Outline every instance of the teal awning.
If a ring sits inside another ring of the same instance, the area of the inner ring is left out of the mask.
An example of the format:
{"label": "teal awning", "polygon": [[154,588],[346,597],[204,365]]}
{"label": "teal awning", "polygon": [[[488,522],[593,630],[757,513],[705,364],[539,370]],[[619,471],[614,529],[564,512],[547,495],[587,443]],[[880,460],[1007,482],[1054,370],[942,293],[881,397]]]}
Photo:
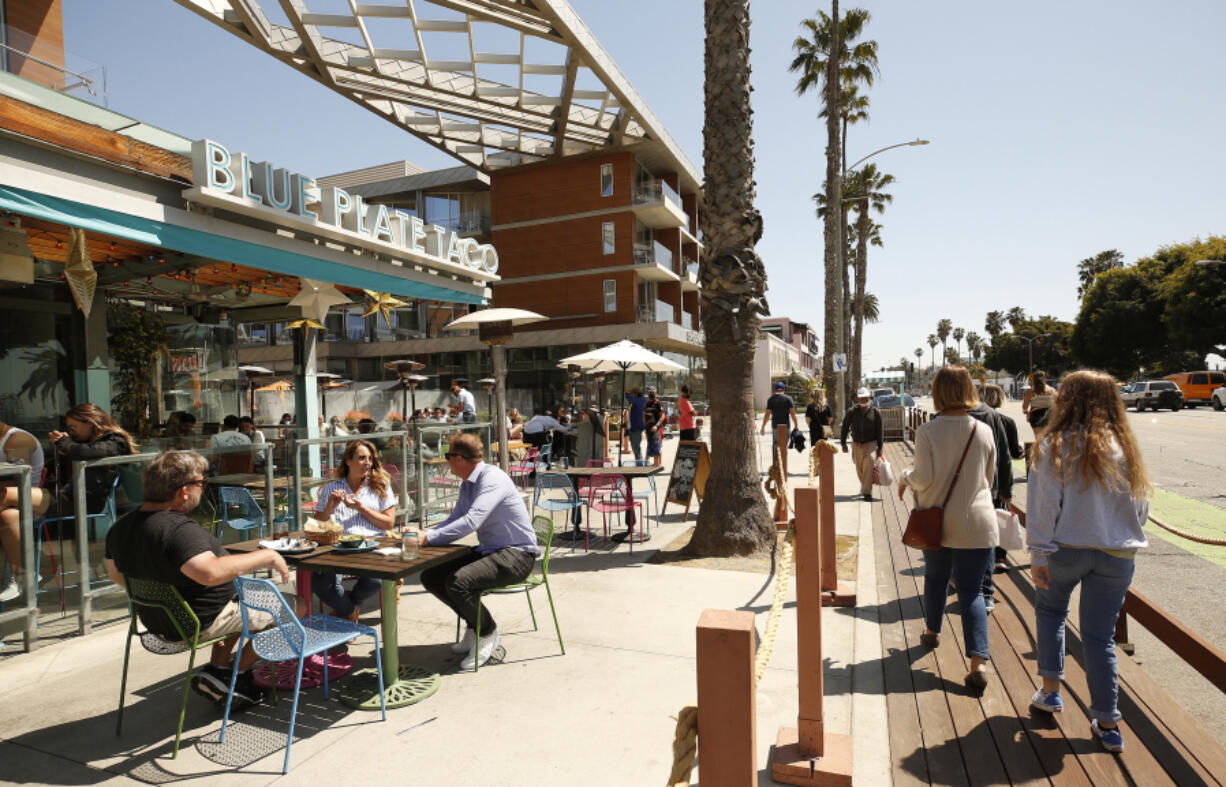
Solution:
{"label": "teal awning", "polygon": [[308,278],[407,297],[462,303],[484,303],[480,296],[444,286],[426,283],[405,279],[392,274],[352,267],[339,262],[295,253],[272,247],[123,213],[10,186],[0,184],[0,209],[162,248],[286,275]]}

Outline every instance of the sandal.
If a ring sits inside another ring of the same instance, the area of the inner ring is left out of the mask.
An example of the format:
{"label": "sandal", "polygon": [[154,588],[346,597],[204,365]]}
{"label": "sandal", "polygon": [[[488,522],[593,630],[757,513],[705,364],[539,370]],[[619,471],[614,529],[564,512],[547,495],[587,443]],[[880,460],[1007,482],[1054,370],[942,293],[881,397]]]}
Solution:
{"label": "sandal", "polygon": [[939,645],[940,637],[940,633],[934,633],[924,632],[921,636],[921,643],[926,647],[930,649],[934,649]]}

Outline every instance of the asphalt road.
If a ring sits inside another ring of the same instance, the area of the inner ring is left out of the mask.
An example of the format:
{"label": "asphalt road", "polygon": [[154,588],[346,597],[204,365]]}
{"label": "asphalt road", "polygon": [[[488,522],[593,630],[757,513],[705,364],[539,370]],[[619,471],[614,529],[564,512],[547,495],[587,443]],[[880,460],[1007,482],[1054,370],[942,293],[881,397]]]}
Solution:
{"label": "asphalt road", "polygon": [[[1128,417],[1154,484],[1164,490],[1226,509],[1226,413],[1203,406],[1181,410],[1137,413],[1129,409]],[[1226,586],[1226,569],[1182,548],[1178,538],[1166,539],[1154,536],[1156,528],[1150,525],[1150,547],[1139,553],[1132,588],[1221,651],[1226,653],[1226,616],[1222,616],[1222,593]],[[1136,648],[1133,659],[1226,747],[1226,696],[1143,628],[1132,622],[1129,634]],[[1033,440],[1033,433],[1022,415],[1021,402],[1010,401],[1001,409],[1019,425],[1019,441]],[[917,399],[918,406],[932,410],[931,398]],[[1076,620],[1077,600],[1074,596],[1070,620]],[[1015,488],[1015,494],[1024,495],[1024,484]],[[1225,553],[1226,547],[1213,547]]]}

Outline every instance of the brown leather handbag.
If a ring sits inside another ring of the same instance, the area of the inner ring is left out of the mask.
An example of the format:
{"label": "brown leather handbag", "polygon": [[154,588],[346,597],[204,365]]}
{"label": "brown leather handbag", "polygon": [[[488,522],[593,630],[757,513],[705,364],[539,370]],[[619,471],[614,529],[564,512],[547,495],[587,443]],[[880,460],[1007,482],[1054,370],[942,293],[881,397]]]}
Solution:
{"label": "brown leather handbag", "polygon": [[942,547],[943,509],[948,503],[954,486],[958,480],[965,457],[974,438],[977,422],[972,419],[972,430],[941,506],[921,509],[912,509],[902,539],[905,546],[923,550],[937,550]]}

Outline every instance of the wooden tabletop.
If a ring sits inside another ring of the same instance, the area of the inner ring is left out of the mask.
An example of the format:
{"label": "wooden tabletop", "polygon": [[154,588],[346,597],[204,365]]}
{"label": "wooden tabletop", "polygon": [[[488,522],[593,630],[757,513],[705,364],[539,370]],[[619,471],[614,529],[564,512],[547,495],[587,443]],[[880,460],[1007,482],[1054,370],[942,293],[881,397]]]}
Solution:
{"label": "wooden tabletop", "polygon": [[631,476],[638,477],[655,475],[664,472],[665,468],[662,464],[658,466],[633,466],[611,467],[570,467],[563,469],[556,469],[548,472],[562,472],[569,476],[587,477],[606,474],[610,475]]}
{"label": "wooden tabletop", "polygon": [[[399,555],[382,555],[372,552],[349,554],[337,551],[331,546],[320,547],[310,552],[283,556],[288,564],[297,568],[385,580],[400,579],[466,555],[472,550],[472,546],[454,545],[421,547],[418,559],[404,563]],[[245,553],[260,549],[260,538],[226,545],[228,551],[234,553]],[[381,543],[392,544],[393,539],[378,539]],[[291,535],[298,538],[305,537],[301,531]]]}

